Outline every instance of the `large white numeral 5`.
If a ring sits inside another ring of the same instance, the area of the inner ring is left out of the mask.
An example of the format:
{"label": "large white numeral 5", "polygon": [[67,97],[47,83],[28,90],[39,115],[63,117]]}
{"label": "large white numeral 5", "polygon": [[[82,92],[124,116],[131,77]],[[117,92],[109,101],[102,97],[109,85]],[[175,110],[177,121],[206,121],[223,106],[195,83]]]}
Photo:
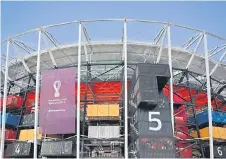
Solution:
{"label": "large white numeral 5", "polygon": [[223,153],[221,149],[221,147],[217,147],[218,154],[221,156],[223,155]]}
{"label": "large white numeral 5", "polygon": [[152,118],[152,115],[160,115],[160,112],[149,112],[149,122],[157,122],[158,124],[158,126],[156,127],[149,127],[149,130],[155,131],[159,131],[162,127],[162,122],[157,118]]}

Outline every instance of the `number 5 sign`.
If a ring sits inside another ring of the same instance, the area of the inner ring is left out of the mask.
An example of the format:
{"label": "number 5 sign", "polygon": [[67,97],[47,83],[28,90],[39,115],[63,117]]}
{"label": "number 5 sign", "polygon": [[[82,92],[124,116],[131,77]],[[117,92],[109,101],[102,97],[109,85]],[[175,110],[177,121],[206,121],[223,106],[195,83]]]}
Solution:
{"label": "number 5 sign", "polygon": [[149,114],[149,121],[150,123],[155,122],[157,122],[157,126],[155,127],[149,127],[149,130],[154,131],[159,131],[162,127],[162,123],[160,119],[153,117],[156,116],[160,116],[160,112],[154,112],[150,111]]}

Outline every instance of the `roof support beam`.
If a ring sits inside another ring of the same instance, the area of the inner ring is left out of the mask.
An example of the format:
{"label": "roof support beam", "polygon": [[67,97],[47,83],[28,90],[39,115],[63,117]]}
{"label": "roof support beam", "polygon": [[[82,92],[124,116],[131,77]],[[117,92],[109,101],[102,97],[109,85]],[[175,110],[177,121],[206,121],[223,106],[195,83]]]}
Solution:
{"label": "roof support beam", "polygon": [[197,35],[193,37],[188,41],[184,44],[183,45],[184,49],[186,50],[198,40],[202,34],[198,33],[200,34],[197,34]]}
{"label": "roof support beam", "polygon": [[224,58],[226,54],[226,50],[222,55],[219,60],[211,71],[210,73],[210,77],[212,75],[220,64]]}
{"label": "roof support beam", "polygon": [[158,64],[161,58],[163,47],[166,36],[167,29],[165,28],[164,27],[162,40],[161,44],[158,55],[156,63]]}
{"label": "roof support beam", "polygon": [[[208,56],[211,57],[223,50],[226,49],[226,45],[220,46],[220,47],[219,46],[215,48],[211,51],[211,54]],[[220,48],[220,49],[219,48]],[[219,50],[218,49],[219,49]],[[217,51],[216,50],[217,50]]]}
{"label": "roof support beam", "polygon": [[191,57],[188,62],[187,66],[186,67],[187,70],[191,64],[192,60],[193,60],[196,53],[203,39],[203,34],[199,36],[199,40],[196,46],[196,48],[195,48],[193,53]]}
{"label": "roof support beam", "polygon": [[166,27],[163,27],[158,33],[154,39],[154,44],[157,45],[157,44],[160,40],[162,37],[163,36],[165,36],[163,34],[165,33]]}
{"label": "roof support beam", "polygon": [[21,61],[24,67],[29,74],[31,73],[30,69],[29,68],[25,62],[24,59],[21,59]]}
{"label": "roof support beam", "polygon": [[[56,68],[58,67],[55,59],[53,55],[51,50],[49,48],[48,52],[51,59],[52,63],[55,69]],[[48,38],[46,33],[44,30],[44,35],[46,36],[43,36],[44,41],[46,45],[48,45],[47,38]]]}

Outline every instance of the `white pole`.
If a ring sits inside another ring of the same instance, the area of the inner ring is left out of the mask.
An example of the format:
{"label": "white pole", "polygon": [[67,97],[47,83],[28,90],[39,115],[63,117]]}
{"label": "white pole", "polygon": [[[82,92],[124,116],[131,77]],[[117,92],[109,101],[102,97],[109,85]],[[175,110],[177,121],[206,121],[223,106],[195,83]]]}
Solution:
{"label": "white pole", "polygon": [[40,55],[41,41],[41,37],[42,31],[40,28],[39,32],[38,43],[37,60],[36,77],[36,84],[35,101],[35,114],[34,131],[34,146],[33,157],[36,158],[37,158],[37,140],[38,130],[39,132],[38,127],[38,110],[39,95],[40,79]]}
{"label": "white pole", "polygon": [[212,111],[211,100],[211,96],[210,79],[209,62],[208,48],[207,41],[207,36],[205,32],[204,34],[204,42],[205,58],[206,71],[207,85],[207,89],[208,105],[208,112],[209,128],[209,138],[210,154],[210,158],[213,159],[214,157],[213,146],[213,142],[212,125]]}
{"label": "white pole", "polygon": [[128,99],[127,101],[128,97],[127,84],[128,79],[127,68],[127,23],[125,18],[124,25],[124,34],[123,38],[124,37],[123,41],[124,57],[124,75],[125,79],[124,81],[125,97],[125,107],[124,105],[125,111],[124,109],[125,123],[124,125],[125,129],[125,143],[124,147],[125,157],[127,159],[128,157]]}
{"label": "white pole", "polygon": [[6,114],[6,100],[8,91],[7,89],[8,85],[7,87],[8,81],[8,63],[9,51],[10,41],[7,41],[7,51],[6,56],[5,71],[4,87],[3,105],[2,116],[2,126],[1,130],[2,128],[1,139],[1,155],[0,157],[3,158],[4,158],[4,150],[5,134],[5,130]]}
{"label": "white pole", "polygon": [[81,76],[80,78],[81,74],[80,75],[81,67],[81,37],[82,33],[81,35],[82,27],[81,22],[79,22],[78,44],[78,67],[77,74],[78,72],[77,79],[77,152],[76,156],[77,154],[77,159],[81,158],[80,157],[80,82]]}
{"label": "white pole", "polygon": [[167,29],[168,41],[168,59],[170,70],[170,77],[171,75],[170,82],[170,101],[171,115],[171,119],[172,123],[173,135],[174,133],[174,108],[173,93],[173,76],[172,61],[171,46],[171,37],[170,24]]}

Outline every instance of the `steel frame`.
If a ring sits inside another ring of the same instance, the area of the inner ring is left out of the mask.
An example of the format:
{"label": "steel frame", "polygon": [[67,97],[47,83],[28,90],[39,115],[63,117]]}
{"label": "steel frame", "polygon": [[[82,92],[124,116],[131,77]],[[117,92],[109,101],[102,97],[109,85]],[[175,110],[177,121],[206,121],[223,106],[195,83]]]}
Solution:
{"label": "steel frame", "polygon": [[[170,82],[170,96],[172,125],[174,125],[173,107],[174,108],[173,94],[177,94],[173,90],[174,81],[173,70],[182,70],[182,76],[179,81],[180,84],[186,76],[186,83],[188,87],[191,101],[186,102],[186,106],[192,107],[194,116],[196,119],[196,113],[194,109],[194,103],[191,94],[191,89],[189,83],[189,67],[203,39],[204,42],[205,58],[206,81],[203,85],[201,81],[194,77],[204,87],[206,83],[206,87],[208,98],[208,111],[210,130],[209,128],[210,139],[209,137],[210,145],[210,157],[214,159],[213,152],[212,123],[212,116],[211,112],[212,108],[211,103],[212,98],[216,104],[216,107],[220,109],[221,106],[218,107],[215,97],[219,95],[213,91],[211,80],[217,83],[221,84],[225,82],[214,80],[211,76],[218,67],[220,65],[224,65],[222,61],[226,54],[226,52],[221,56],[220,60],[216,62],[214,67],[210,73],[209,66],[209,61],[212,56],[218,53],[226,48],[225,45],[218,46],[214,49],[209,51],[207,47],[207,36],[211,36],[226,42],[226,39],[208,32],[204,32],[198,29],[188,27],[171,23],[146,20],[126,19],[99,19],[97,20],[86,20],[67,22],[45,26],[22,33],[9,38],[1,42],[2,43],[7,42],[7,52],[4,60],[6,60],[5,66],[4,95],[2,116],[4,116],[6,112],[6,97],[10,89],[16,81],[25,78],[22,77],[13,81],[9,79],[8,75],[9,59],[9,51],[10,43],[12,42],[19,47],[29,53],[32,49],[23,45],[15,39],[20,36],[37,31],[39,32],[38,48],[37,53],[37,65],[36,72],[41,72],[40,71],[41,41],[41,35],[44,35],[48,39],[58,48],[58,44],[56,43],[45,29],[53,27],[77,23],[79,25],[78,48],[78,65],[72,63],[72,67],[78,67],[77,100],[77,108],[80,108],[81,99],[80,98],[81,66],[86,66],[86,81],[84,106],[84,110],[86,110],[88,99],[87,97],[88,87],[93,88],[90,84],[94,79],[115,69],[115,67],[95,77],[91,77],[91,67],[99,65],[114,65],[109,63],[91,63],[91,59],[88,57],[86,45],[90,47],[93,55],[91,43],[88,33],[83,23],[103,22],[112,21],[119,21],[123,22],[123,34],[122,43],[123,45],[122,62],[117,64],[124,67],[124,72],[121,77],[124,77],[124,90],[127,90],[128,74],[127,69],[131,65],[136,65],[136,63],[129,63],[127,57],[127,22],[132,22],[151,23],[165,25],[154,40],[155,44],[156,44],[162,39],[156,63],[159,63],[161,56],[166,35],[168,40],[168,61],[170,68],[171,77]],[[187,41],[183,46],[185,50],[187,49],[197,42],[197,44],[187,65],[185,70],[177,69],[173,69],[171,53],[171,34],[170,27],[178,27],[198,32],[198,34]],[[28,73],[29,79],[27,88],[24,88],[24,98],[26,102],[26,93],[33,88],[29,88],[30,81],[32,79],[36,86],[35,109],[34,141],[34,158],[37,158],[37,139],[38,105],[39,83],[40,75],[39,73],[36,74],[36,78],[33,77],[34,73],[31,72],[23,58],[21,62]],[[128,121],[124,120],[124,144],[125,158],[128,158]],[[128,120],[127,107],[128,107],[127,100],[128,96],[127,91],[124,91],[124,98],[121,99],[125,101],[124,106],[124,118]],[[1,157],[3,157],[4,151],[4,145],[5,133],[1,133]],[[48,50],[53,66],[53,68],[59,68],[53,55],[51,50]],[[80,152],[80,135],[77,135],[77,158],[79,158],[81,153]],[[86,64],[81,63],[81,49],[84,45]],[[77,111],[77,134],[80,134],[79,130],[80,128],[80,111]],[[3,117],[2,120],[2,131],[5,132],[5,118]],[[82,135],[84,135],[85,117],[84,116],[82,127],[83,131]],[[81,42],[84,35],[88,44]],[[203,157],[202,144],[199,140],[201,152]],[[199,129],[196,122],[195,124],[199,136]],[[82,144],[84,144],[84,136],[82,138]],[[93,97],[95,100],[95,95],[93,91]],[[83,153],[83,145],[81,149]],[[3,71],[1,66],[1,71]],[[20,118],[22,113],[21,111]],[[47,44],[46,39],[45,42]]]}

